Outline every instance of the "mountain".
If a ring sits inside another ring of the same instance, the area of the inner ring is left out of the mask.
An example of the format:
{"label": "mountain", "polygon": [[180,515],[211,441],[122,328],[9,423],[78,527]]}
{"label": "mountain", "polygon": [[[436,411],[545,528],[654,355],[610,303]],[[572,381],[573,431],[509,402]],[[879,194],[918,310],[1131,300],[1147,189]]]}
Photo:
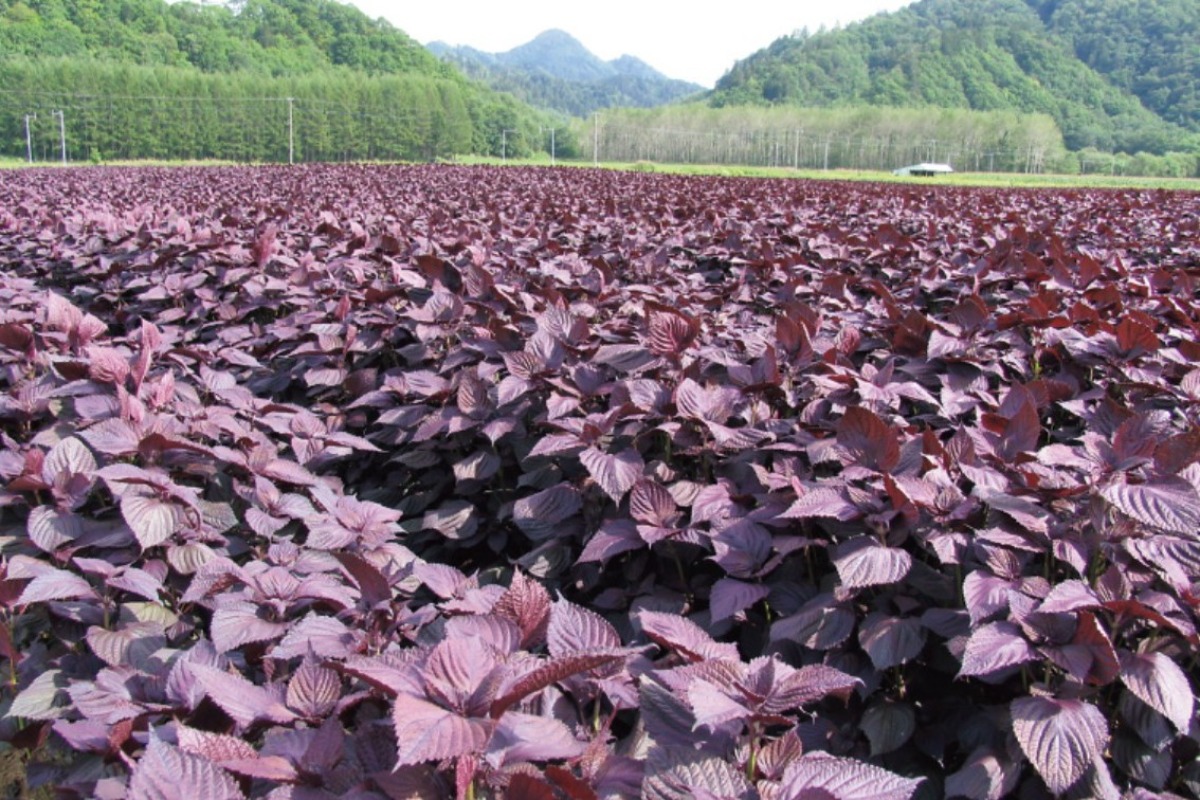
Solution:
{"label": "mountain", "polygon": [[429,43],[429,50],[447,62],[454,64],[469,76],[483,81],[494,89],[511,93],[533,105],[579,116],[585,116],[599,109],[614,107],[648,107],[665,104],[703,92],[703,87],[688,82],[670,79],[639,59],[628,55],[609,61],[602,60],[569,34],[560,30],[547,30],[531,41],[506,52],[488,53],[464,46],[455,47],[442,42]]}
{"label": "mountain", "polygon": [[59,110],[76,158],[227,158],[243,160],[286,160],[298,151],[301,159],[430,159],[458,153],[501,153],[504,129],[526,131],[521,141],[535,142],[539,125],[552,124],[550,116],[471,80],[386,21],[370,19],[354,7],[330,0],[234,0],[221,4],[145,0],[0,0],[0,82],[6,99],[0,106],[0,152],[26,157],[25,114],[39,121],[31,136],[48,153],[58,142],[48,122]]}
{"label": "mountain", "polygon": [[719,106],[745,104],[787,104],[807,106],[863,105],[1017,110],[1050,114],[1062,129],[1068,148],[1160,153],[1175,150],[1200,151],[1200,92],[1196,78],[1200,54],[1200,0],[922,0],[899,11],[875,16],[840,29],[787,36],[738,63],[719,81],[709,103]]}

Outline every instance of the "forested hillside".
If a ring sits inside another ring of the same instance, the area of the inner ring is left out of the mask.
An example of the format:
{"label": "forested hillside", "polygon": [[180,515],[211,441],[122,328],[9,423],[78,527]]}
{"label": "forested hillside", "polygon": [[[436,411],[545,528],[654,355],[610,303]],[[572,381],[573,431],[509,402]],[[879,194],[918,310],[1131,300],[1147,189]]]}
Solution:
{"label": "forested hillside", "polygon": [[703,87],[689,82],[670,79],[639,59],[628,55],[609,61],[604,61],[589,51],[575,38],[560,30],[549,30],[525,44],[504,53],[489,53],[468,47],[453,47],[437,41],[428,45],[430,51],[496,90],[509,92],[532,105],[584,117],[596,110],[615,107],[649,107],[670,103],[703,91]]}
{"label": "forested hillside", "polygon": [[1153,153],[1200,148],[1196,77],[1200,0],[1147,0],[1133,4],[1108,0],[923,0],[895,13],[878,15],[843,29],[787,36],[739,63],[718,83],[712,104],[868,105],[1017,110],[1050,114],[1060,125],[1068,147]]}
{"label": "forested hillside", "polygon": [[328,0],[246,0],[225,5],[169,4],[161,0],[0,0],[0,153],[46,159],[61,156],[60,110],[69,159],[148,158],[220,158],[250,161],[358,159],[426,159],[466,152],[500,152],[502,130],[519,130],[526,135],[510,138],[510,154],[540,145],[537,130],[550,120],[516,100],[469,80],[384,20],[371,20],[353,7]]}

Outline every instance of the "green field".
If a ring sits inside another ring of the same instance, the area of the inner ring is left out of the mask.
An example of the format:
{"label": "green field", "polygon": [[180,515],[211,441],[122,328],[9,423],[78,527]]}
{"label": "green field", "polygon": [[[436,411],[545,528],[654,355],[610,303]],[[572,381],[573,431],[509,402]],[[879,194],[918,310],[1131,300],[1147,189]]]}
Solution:
{"label": "green field", "polygon": [[[1160,189],[1179,191],[1200,191],[1200,178],[1173,178],[1108,175],[1077,175],[962,172],[930,178],[902,177],[880,171],[834,170],[800,170],[784,167],[764,167],[717,165],[665,164],[646,162],[601,162],[601,168],[626,171],[668,174],[737,177],[856,181],[1007,188],[1047,188]],[[453,163],[471,165],[550,166],[549,156],[543,155],[539,158],[502,160],[494,157],[463,156],[455,159]],[[216,160],[198,161],[145,160],[103,162],[108,166],[231,166],[237,162]],[[29,167],[24,160],[0,156],[0,169]],[[558,159],[555,165],[566,167],[592,167],[591,161],[567,161]],[[44,161],[34,163],[32,167],[57,167],[59,162]],[[89,166],[79,161],[68,166]]]}

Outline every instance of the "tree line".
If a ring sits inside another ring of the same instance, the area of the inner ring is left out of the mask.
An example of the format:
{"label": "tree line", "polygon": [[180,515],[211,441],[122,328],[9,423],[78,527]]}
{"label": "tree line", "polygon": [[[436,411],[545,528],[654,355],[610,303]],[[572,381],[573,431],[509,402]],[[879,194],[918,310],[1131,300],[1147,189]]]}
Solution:
{"label": "tree line", "polygon": [[553,125],[556,118],[536,112],[508,96],[480,91],[469,83],[421,74],[371,75],[345,68],[273,79],[249,73],[205,73],[193,69],[74,59],[30,60],[0,60],[0,154],[24,159],[30,149],[35,161],[59,160],[61,144],[57,111],[62,111],[68,160],[161,159],[217,159],[250,162],[331,161],[350,160],[429,160],[467,153],[524,156],[542,148],[539,130]]}

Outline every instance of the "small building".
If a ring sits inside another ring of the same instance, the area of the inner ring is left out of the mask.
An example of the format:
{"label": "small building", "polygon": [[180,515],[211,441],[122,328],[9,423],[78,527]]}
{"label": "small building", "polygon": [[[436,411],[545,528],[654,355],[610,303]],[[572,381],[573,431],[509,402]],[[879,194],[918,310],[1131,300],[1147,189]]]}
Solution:
{"label": "small building", "polygon": [[939,174],[945,174],[955,172],[949,164],[933,163],[926,162],[900,168],[893,171],[893,175],[903,176],[932,177]]}

